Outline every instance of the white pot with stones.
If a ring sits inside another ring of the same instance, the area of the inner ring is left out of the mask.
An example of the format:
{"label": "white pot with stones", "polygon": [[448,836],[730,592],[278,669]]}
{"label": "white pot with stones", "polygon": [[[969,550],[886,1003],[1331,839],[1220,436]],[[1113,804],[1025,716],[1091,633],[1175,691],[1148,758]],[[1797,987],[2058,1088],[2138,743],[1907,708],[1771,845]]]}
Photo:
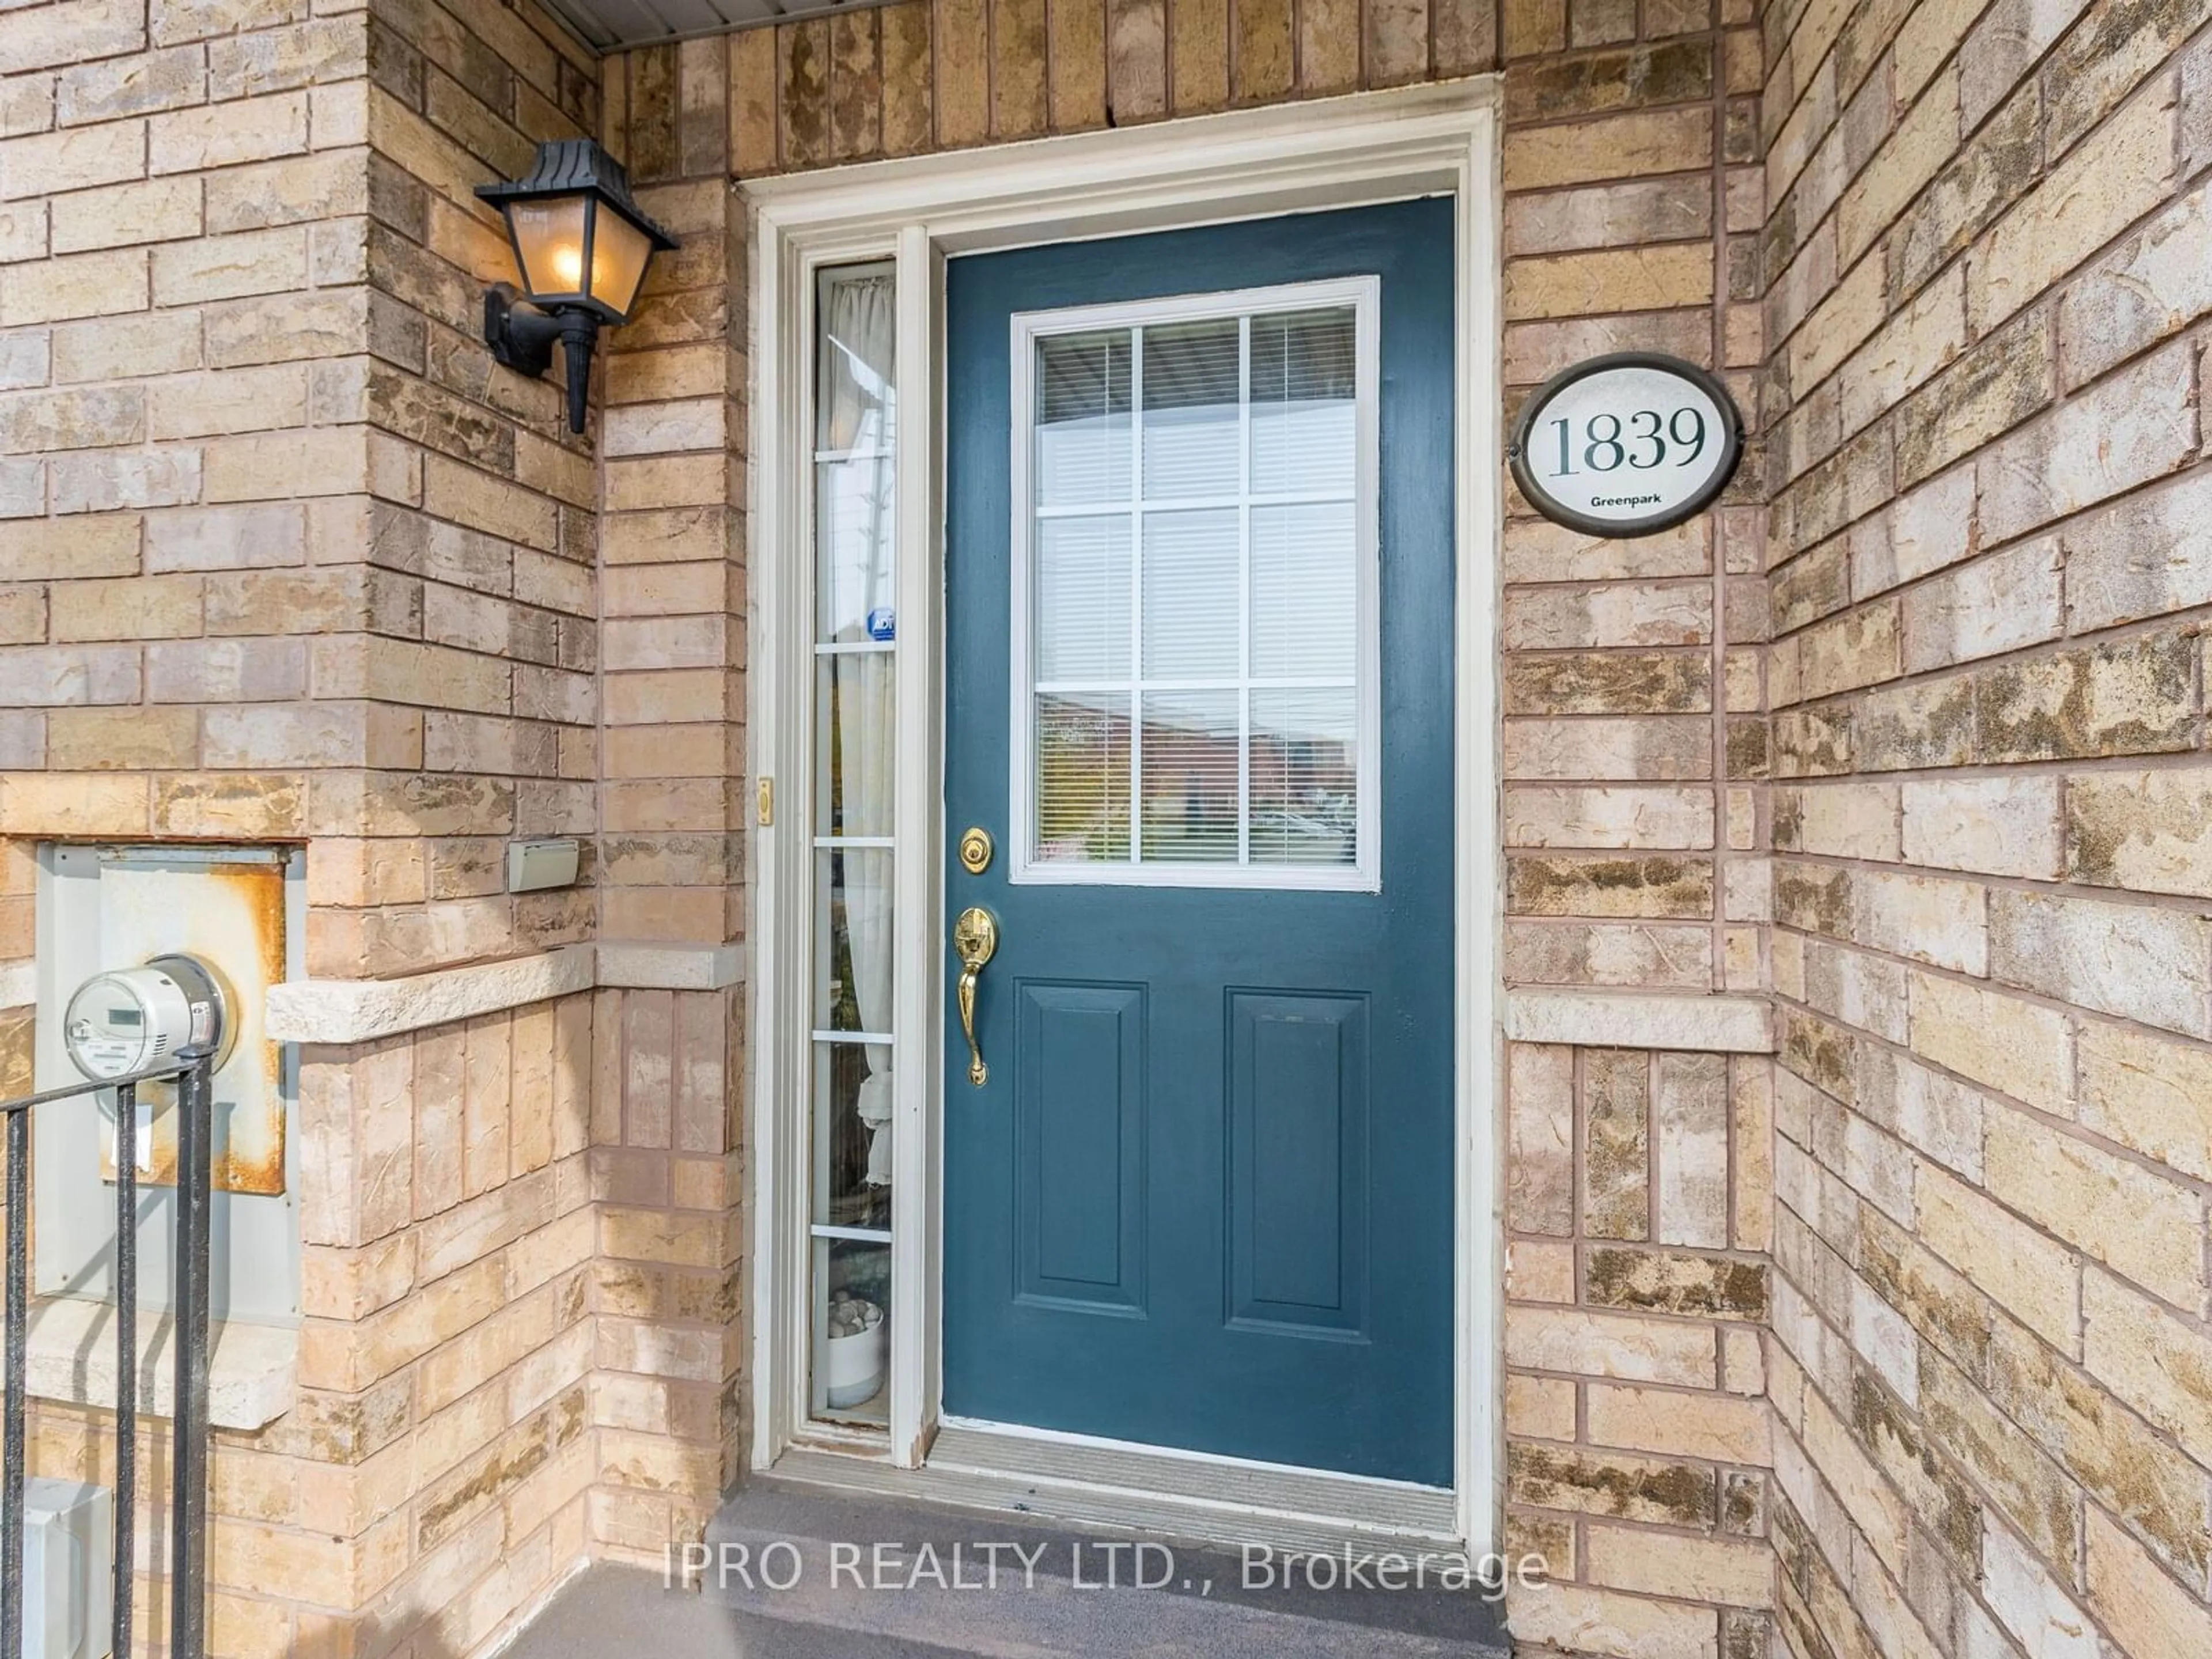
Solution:
{"label": "white pot with stones", "polygon": [[818,1363],[830,1409],[846,1409],[864,1403],[881,1389],[888,1360],[888,1329],[882,1309],[874,1303],[841,1289],[834,1292],[823,1324]]}

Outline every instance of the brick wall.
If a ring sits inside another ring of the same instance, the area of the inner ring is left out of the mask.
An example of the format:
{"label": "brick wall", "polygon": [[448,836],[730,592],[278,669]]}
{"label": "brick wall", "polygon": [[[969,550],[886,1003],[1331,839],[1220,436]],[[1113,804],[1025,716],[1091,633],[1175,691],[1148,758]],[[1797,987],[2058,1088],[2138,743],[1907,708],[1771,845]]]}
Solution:
{"label": "brick wall", "polygon": [[[258,1634],[229,1652],[312,1652],[311,1631],[333,1652],[374,1659],[413,1638],[430,1654],[474,1653],[584,1558],[587,1492],[597,1473],[589,1398],[595,1351],[588,1278],[596,1226],[587,1169],[594,1037],[591,998],[579,995],[350,1050],[303,1050],[301,1093],[307,1254],[298,1410],[252,1445],[282,1462],[235,1458],[218,1478],[210,1563],[240,1626]],[[289,1644],[279,1646],[271,1603],[289,1596],[321,1606],[295,1608]],[[273,1569],[296,1559],[324,1569],[305,1582]]]}
{"label": "brick wall", "polygon": [[[1770,1062],[1765,1056],[1512,1045],[1507,1064],[1506,1493],[1510,1547],[1544,1553],[1560,1582],[1508,1605],[1522,1649],[1688,1658],[1764,1659],[1773,1572],[1767,1534],[1769,1432],[1762,1338],[1768,1291]],[[1511,493],[1502,549],[1506,983],[1757,994],[1765,983],[1764,522],[1756,447],[1718,510],[1671,532],[1633,541],[1591,541],[1537,518]],[[1761,349],[1758,246],[1765,192],[1757,164],[1760,52],[1748,5],[1506,6],[1504,371],[1510,411],[1552,372],[1607,349],[1665,350],[1717,371],[1750,411]]]}
{"label": "brick wall", "polygon": [[481,340],[483,287],[515,274],[499,217],[473,197],[475,185],[526,173],[538,140],[590,133],[598,120],[597,61],[541,11],[483,0],[372,0],[368,19],[367,218],[357,270],[368,287],[365,356],[348,385],[373,435],[367,521],[352,526],[354,554],[405,599],[388,617],[374,616],[345,667],[393,708],[409,741],[380,757],[310,824],[322,877],[310,926],[310,972],[338,978],[385,975],[589,938],[593,921],[588,885],[511,897],[505,893],[504,842],[509,836],[590,835],[596,826],[598,471],[588,441],[567,433],[556,380],[531,380],[495,367]]}
{"label": "brick wall", "polygon": [[[821,165],[1008,141],[1485,71],[1497,66],[1497,18],[1488,0],[1120,0],[1047,6],[1042,0],[906,0],[906,3],[728,37],[728,159],[738,178]],[[668,48],[630,53],[632,88],[676,80]]]}
{"label": "brick wall", "polygon": [[[744,586],[738,512],[744,488],[739,399],[746,373],[742,328],[742,222],[729,199],[718,104],[701,176],[672,179],[676,155],[633,151],[643,204],[684,240],[678,253],[656,259],[639,318],[608,337],[602,612],[604,755],[601,927],[606,938],[719,944],[744,933],[743,834],[752,816],[743,751]],[[620,64],[610,66],[609,122],[624,120]]]}
{"label": "brick wall", "polygon": [[[364,762],[408,737],[391,714],[317,659],[313,620],[358,632],[371,612],[396,602],[351,552],[368,484],[371,433],[335,360],[366,348],[368,292],[359,269],[366,197],[366,21],[358,13],[307,21],[305,6],[275,8],[244,33],[229,8],[118,1],[11,10],[0,52],[0,820],[15,835],[302,835],[310,809],[296,765]],[[12,898],[0,957],[30,955],[29,902]]]}
{"label": "brick wall", "polygon": [[2202,318],[2212,306],[2205,169],[2212,156],[2212,52],[2201,4],[1964,3],[1766,9],[1769,542],[1774,608],[1776,984],[1786,1031],[1777,1098],[1774,1349],[1781,1632],[1792,1655],[2166,1656],[2211,1650],[2212,1332],[2204,1322],[2212,1018],[2202,646],[2212,483],[2200,449]]}
{"label": "brick wall", "polygon": [[745,1238],[737,1122],[742,1109],[741,994],[634,990],[599,993],[601,1071],[594,1097],[592,1190],[600,1205],[594,1296],[599,1367],[593,1401],[600,1464],[591,1517],[595,1553],[661,1571],[670,1547],[696,1541],[743,1468],[739,1369],[745,1352],[740,1251]]}
{"label": "brick wall", "polygon": [[[478,337],[482,283],[512,273],[503,240],[471,187],[522,170],[534,141],[597,126],[597,62],[539,12],[477,0],[310,6],[303,0],[66,0],[11,9],[0,30],[0,963],[32,954],[33,845],[45,836],[272,840],[308,843],[307,971],[317,977],[374,977],[589,937],[590,890],[505,896],[506,839],[596,829],[597,471],[588,443],[561,428],[556,389],[494,369]],[[477,1647],[583,1558],[598,1447],[589,1403],[598,1216],[587,1158],[592,1010],[575,997],[360,1049],[302,1051],[297,1192],[306,1248],[299,1407],[262,1433],[218,1437],[210,1555],[216,1652],[378,1655],[416,1637],[456,1655]],[[114,1453],[96,1413],[41,1406],[33,1431],[40,1472],[105,1474]],[[142,1482],[141,1632],[159,1641],[160,1476]],[[0,1087],[27,1082],[30,1011],[0,1013]]]}
{"label": "brick wall", "polygon": [[1508,1052],[1510,1256],[1505,1320],[1506,1553],[1544,1556],[1557,1582],[1507,1601],[1512,1630],[1524,1650],[1765,1659],[1774,1559],[1767,1537],[1770,1425],[1763,1345],[1770,1291],[1765,1250],[1771,1205],[1757,1150],[1769,1114],[1772,1066],[1767,1057],[1513,1043]]}
{"label": "brick wall", "polygon": [[[298,1200],[304,1234],[303,1310],[295,1407],[264,1431],[216,1432],[209,1502],[210,1651],[226,1659],[375,1659],[403,1649],[452,1659],[478,1651],[584,1560],[599,1452],[591,1405],[597,1334],[589,1315],[596,1221],[586,1152],[592,1125],[592,998],[579,995],[351,1049],[301,1049]],[[167,1653],[167,1425],[141,1420],[138,1598],[140,1651]],[[112,1485],[115,1441],[108,1413],[40,1401],[31,1417],[31,1472]]]}
{"label": "brick wall", "polygon": [[[1592,544],[1510,507],[1503,550],[1507,979],[1516,986],[1777,993],[1784,1057],[1514,1044],[1509,1060],[1508,1530],[1564,1581],[1511,1608],[1525,1646],[1653,1659],[1760,1659],[1770,1638],[1801,1659],[2087,1659],[2212,1649],[2212,1334],[2205,1324],[2212,995],[2203,684],[2199,319],[2211,307],[2212,51],[2200,5],[2073,0],[922,0],[592,62],[540,16],[475,0],[308,14],[301,0],[69,0],[9,13],[0,73],[0,964],[30,951],[29,842],[53,835],[308,839],[311,969],[356,977],[583,938],[716,945],[744,940],[744,228],[726,179],[1504,68],[1507,402],[1590,351],[1654,345],[1722,370],[1759,431],[1722,510],[1668,537]],[[649,1560],[696,1531],[741,1456],[741,994],[618,988],[362,1050],[310,1054],[303,1098],[310,1316],[301,1410],[219,1463],[225,1651],[386,1650],[444,1607],[435,1641],[465,1652],[585,1551]],[[685,242],[605,353],[596,447],[561,430],[555,387],[495,371],[473,337],[478,290],[507,261],[471,185],[520,169],[532,138],[598,130]],[[495,866],[509,834],[593,835],[593,892],[507,899]],[[98,1468],[97,1425],[58,1408],[40,1416],[42,1468]],[[27,1020],[0,1012],[0,1082],[24,1074]]]}
{"label": "brick wall", "polygon": [[[602,141],[627,163],[644,206],[684,240],[678,253],[656,260],[637,319],[608,337],[602,517],[602,937],[714,946],[746,936],[744,843],[754,811],[744,747],[744,553],[745,222],[729,185],[728,36],[606,61]],[[603,1372],[596,1406],[604,1449],[592,1533],[599,1553],[659,1570],[670,1547],[695,1540],[743,1467],[744,1170],[738,1135],[745,1083],[742,985],[710,991],[610,990],[600,993],[605,1049],[594,1174],[603,1215],[596,1294]]]}
{"label": "brick wall", "polygon": [[[554,388],[493,369],[477,337],[482,281],[511,272],[502,240],[470,186],[522,167],[535,140],[596,125],[596,63],[548,20],[478,0],[351,8],[70,0],[11,10],[0,58],[0,823],[9,835],[314,839],[309,970],[337,978],[381,975],[587,936],[588,895],[505,896],[500,842],[509,835],[592,829],[595,471],[587,445],[560,429]],[[0,960],[30,955],[28,899],[0,901]]]}

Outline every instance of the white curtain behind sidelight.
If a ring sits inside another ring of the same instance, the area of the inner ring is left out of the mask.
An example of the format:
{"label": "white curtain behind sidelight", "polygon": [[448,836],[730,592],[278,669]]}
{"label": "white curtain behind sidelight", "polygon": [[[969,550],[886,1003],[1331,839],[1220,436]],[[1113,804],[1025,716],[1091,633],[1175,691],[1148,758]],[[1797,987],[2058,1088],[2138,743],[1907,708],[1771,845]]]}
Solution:
{"label": "white curtain behind sidelight", "polygon": [[[821,428],[823,451],[845,456],[822,469],[825,620],[831,640],[842,644],[890,639],[895,633],[892,429],[894,403],[895,290],[890,272],[831,277],[824,298]],[[884,650],[830,655],[842,800],[841,834],[888,836],[892,827],[895,783],[895,656]],[[839,856],[854,988],[861,1029],[882,1034],[892,1030],[894,856],[887,848],[848,848]],[[872,1186],[891,1181],[892,1049],[869,1044],[856,1112],[871,1136],[866,1179]]]}

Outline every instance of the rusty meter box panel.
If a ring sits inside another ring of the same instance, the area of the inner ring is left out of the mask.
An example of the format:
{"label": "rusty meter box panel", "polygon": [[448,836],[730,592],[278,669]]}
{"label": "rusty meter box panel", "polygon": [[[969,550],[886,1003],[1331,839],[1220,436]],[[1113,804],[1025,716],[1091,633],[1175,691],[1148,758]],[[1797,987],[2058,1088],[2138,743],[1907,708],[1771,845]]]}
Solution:
{"label": "rusty meter box panel", "polygon": [[[293,1197],[291,1128],[297,1082],[295,1051],[264,1036],[267,988],[293,975],[302,953],[304,854],[296,848],[55,845],[41,849],[39,910],[38,1074],[42,1088],[76,1080],[63,1022],[72,999],[88,982],[162,958],[188,956],[216,978],[233,1041],[214,1076],[214,1311],[252,1319],[296,1315],[300,1230]],[[75,1112],[46,1109],[36,1115],[37,1278],[40,1293],[105,1295],[118,1156],[132,1157],[142,1188],[141,1286],[165,1286],[177,1151],[173,1085],[141,1088],[135,1122],[118,1125],[112,1091]]]}

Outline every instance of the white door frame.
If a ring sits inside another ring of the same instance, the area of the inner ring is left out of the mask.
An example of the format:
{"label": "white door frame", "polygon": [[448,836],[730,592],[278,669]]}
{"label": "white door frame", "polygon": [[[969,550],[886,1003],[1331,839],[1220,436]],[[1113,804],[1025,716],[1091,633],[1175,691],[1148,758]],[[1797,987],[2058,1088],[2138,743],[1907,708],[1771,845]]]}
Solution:
{"label": "white door frame", "polygon": [[[1455,198],[1456,554],[1455,1499],[1458,1540],[1479,1554],[1497,1548],[1501,1516],[1502,1054],[1497,978],[1502,907],[1497,719],[1501,452],[1499,82],[1484,77],[751,181],[736,187],[751,211],[752,356],[749,716],[753,768],[789,805],[776,825],[757,831],[750,872],[752,913],[750,1144],[754,1214],[750,1462],[765,1469],[793,1447],[840,1447],[905,1469],[923,1465],[936,1432],[940,1390],[943,920],[943,290],[947,255],[1449,193]],[[812,850],[801,838],[812,772],[809,368],[816,271],[824,265],[888,258],[896,262],[898,621],[894,1164],[902,1173],[893,1195],[892,1389],[889,1438],[843,1432],[806,1421],[806,1171],[800,1164],[811,1070],[805,1026]]]}

